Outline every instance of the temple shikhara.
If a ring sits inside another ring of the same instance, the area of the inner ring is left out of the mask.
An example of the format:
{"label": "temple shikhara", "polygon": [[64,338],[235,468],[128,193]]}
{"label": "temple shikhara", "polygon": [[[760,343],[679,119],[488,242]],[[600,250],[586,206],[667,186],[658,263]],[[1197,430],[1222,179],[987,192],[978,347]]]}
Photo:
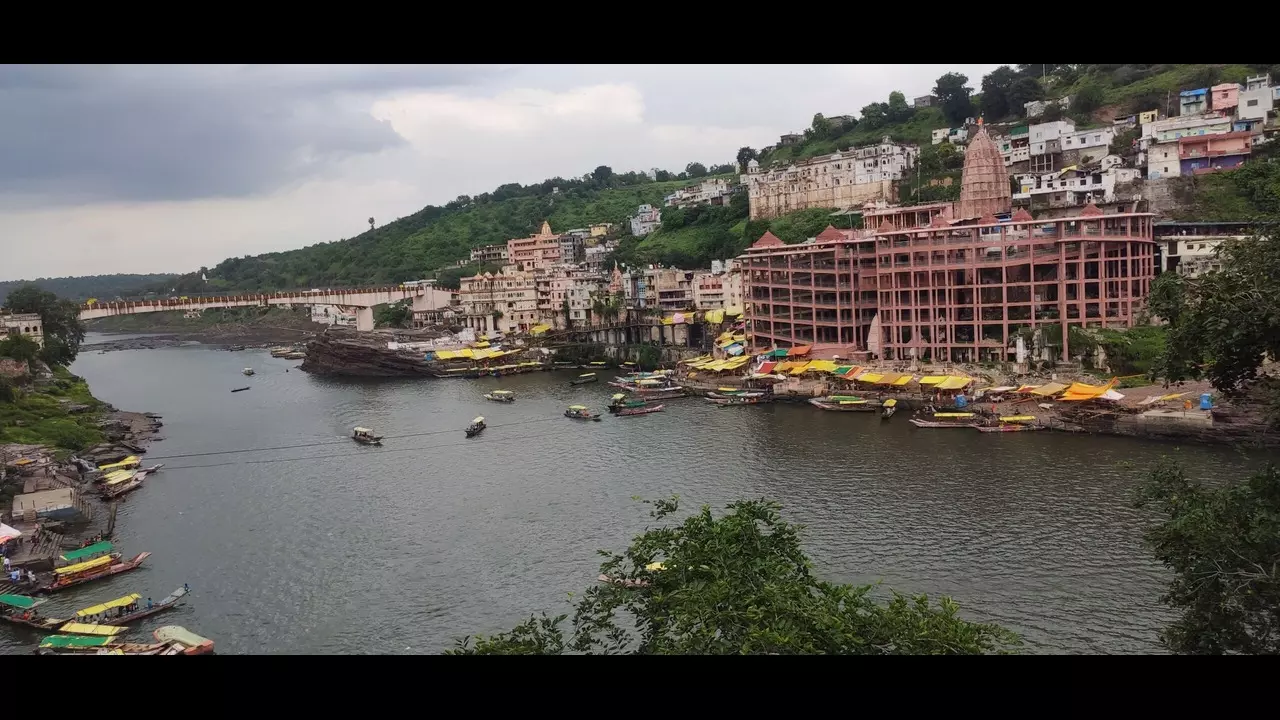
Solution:
{"label": "temple shikhara", "polygon": [[1013,214],[1011,181],[1000,150],[980,123],[966,150],[959,201],[910,206],[866,205],[863,212],[865,230],[840,230],[830,227],[808,242],[788,246],[768,231],[741,256],[748,337],[756,350],[812,344],[815,351],[851,358],[874,356],[894,360],[918,359],[936,362],[1024,361],[1033,333],[1061,339],[1062,360],[1069,359],[1069,326],[1131,328],[1141,311],[1155,273],[1152,213],[1106,213],[1089,203],[1073,216],[1038,219],[1022,208]]}

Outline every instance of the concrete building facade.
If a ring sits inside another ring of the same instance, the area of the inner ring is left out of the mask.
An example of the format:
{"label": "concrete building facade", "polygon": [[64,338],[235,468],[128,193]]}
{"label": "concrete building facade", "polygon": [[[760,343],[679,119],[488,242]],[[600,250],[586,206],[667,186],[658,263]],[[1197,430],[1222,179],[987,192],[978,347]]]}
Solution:
{"label": "concrete building facade", "polygon": [[509,252],[509,244],[493,244],[475,248],[470,251],[470,260],[472,264],[488,264],[500,266],[508,264]]}
{"label": "concrete building facade", "polygon": [[41,316],[37,313],[21,313],[17,314],[6,314],[0,315],[0,326],[3,330],[3,335],[10,336],[24,336],[34,341],[42,348],[44,347],[44,336]]}
{"label": "concrete building facade", "polygon": [[1180,138],[1178,144],[1181,175],[1194,175],[1210,173],[1235,168],[1242,164],[1252,152],[1252,133],[1247,131],[1211,135]]}
{"label": "concrete building facade", "polygon": [[742,175],[742,184],[747,187],[751,219],[770,218],[798,210],[816,207],[847,208],[860,206],[870,201],[894,198],[895,183],[913,167],[919,151],[917,146],[893,143],[887,136],[878,144],[800,161],[785,167],[762,169],[756,160],[749,161],[746,175]]}
{"label": "concrete building facade", "polygon": [[1237,118],[1243,120],[1256,120],[1265,122],[1274,107],[1274,101],[1271,88],[1271,79],[1269,74],[1247,78],[1244,90],[1240,94],[1237,114]]}
{"label": "concrete building facade", "polygon": [[629,219],[632,235],[636,237],[642,237],[653,232],[661,226],[661,211],[649,204],[638,205],[637,214]]}

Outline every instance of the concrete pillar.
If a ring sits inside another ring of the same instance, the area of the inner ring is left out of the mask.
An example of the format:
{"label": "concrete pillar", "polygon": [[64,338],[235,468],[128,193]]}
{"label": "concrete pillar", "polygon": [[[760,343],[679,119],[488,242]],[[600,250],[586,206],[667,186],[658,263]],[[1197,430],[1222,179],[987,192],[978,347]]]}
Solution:
{"label": "concrete pillar", "polygon": [[374,330],[374,315],[372,307],[362,307],[357,310],[356,317],[357,321],[356,326],[357,331],[366,332]]}

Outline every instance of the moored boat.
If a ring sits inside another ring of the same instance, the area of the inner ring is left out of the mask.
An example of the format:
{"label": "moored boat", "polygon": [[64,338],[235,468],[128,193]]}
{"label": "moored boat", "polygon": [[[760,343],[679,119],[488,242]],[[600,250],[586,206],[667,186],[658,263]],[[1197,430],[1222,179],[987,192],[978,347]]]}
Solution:
{"label": "moored boat", "polygon": [[[134,593],[77,611],[75,620],[69,622],[87,622],[95,620],[117,626],[123,626],[176,607],[182,603],[183,599],[189,592],[189,588],[185,584],[156,604],[148,597],[145,604],[140,594]],[[58,632],[77,634],[62,627]]]}
{"label": "moored boat", "polygon": [[984,433],[1034,431],[1044,429],[1044,426],[1037,424],[1037,417],[1030,415],[1020,415],[1018,416],[1002,416],[998,418],[998,424],[980,425],[976,429]]}
{"label": "moored boat", "polygon": [[243,374],[247,376],[251,376],[255,374],[255,371],[251,368],[244,368],[242,371]]}
{"label": "moored boat", "polygon": [[597,414],[591,413],[587,407],[580,405],[572,405],[564,412],[565,416],[572,419],[589,420],[599,421],[601,417]]}
{"label": "moored boat", "polygon": [[621,409],[615,414],[619,417],[641,415],[664,411],[665,405],[661,405],[651,406],[647,405],[642,407],[628,408]]}
{"label": "moored boat", "polygon": [[887,420],[893,416],[897,409],[897,399],[892,399],[885,400],[882,404],[881,420]]}
{"label": "moored boat", "polygon": [[465,434],[468,439],[478,435],[487,427],[483,415],[474,419],[470,425],[465,430]]}
{"label": "moored boat", "polygon": [[36,650],[36,654],[47,655],[71,654],[76,655],[191,655],[212,654],[214,647],[214,642],[178,626],[164,626],[153,632],[156,643],[124,643],[111,636],[53,635],[43,638]]}
{"label": "moored boat", "polygon": [[13,594],[2,594],[0,598],[0,620],[13,624],[22,625],[43,630],[52,630],[66,621],[41,616],[36,608],[46,602],[46,599]]}
{"label": "moored boat", "polygon": [[372,429],[361,427],[354,427],[353,432],[352,439],[359,443],[369,445],[380,446],[383,437],[374,433]]}
{"label": "moored boat", "polygon": [[516,397],[514,392],[505,390],[495,390],[484,395],[485,398],[492,401],[508,403],[516,401]]}
{"label": "moored boat", "polygon": [[109,473],[124,470],[131,470],[140,467],[142,463],[141,458],[135,455],[131,455],[115,463],[106,464],[98,466],[98,470],[103,473]]}
{"label": "moored boat", "polygon": [[637,408],[646,406],[648,403],[648,399],[636,398],[628,399],[627,395],[622,393],[618,393],[613,395],[608,406],[609,411],[614,413],[626,408]]}
{"label": "moored boat", "polygon": [[810,404],[823,410],[845,412],[875,412],[878,406],[865,399],[854,396],[831,396],[823,398],[813,398],[808,401]]}
{"label": "moored boat", "polygon": [[123,573],[138,568],[150,556],[151,552],[142,552],[129,561],[120,561],[117,556],[107,555],[85,562],[60,568],[56,568],[53,572],[54,577],[49,583],[36,589],[36,593],[47,594],[57,592],[86,583]]}
{"label": "moored boat", "polygon": [[973,413],[967,412],[944,412],[932,414],[933,419],[927,420],[912,417],[909,422],[918,428],[969,428],[978,426],[977,416]]}
{"label": "moored boat", "polygon": [[722,397],[718,398],[712,397],[707,397],[706,400],[721,407],[760,404],[764,402],[764,398],[760,397]]}
{"label": "moored boat", "polygon": [[570,384],[575,386],[590,383],[596,382],[598,379],[595,373],[585,373],[580,375],[575,379],[570,381]]}
{"label": "moored boat", "polygon": [[236,388],[235,388],[230,391],[234,393],[246,391],[250,389],[249,385],[244,387]]}

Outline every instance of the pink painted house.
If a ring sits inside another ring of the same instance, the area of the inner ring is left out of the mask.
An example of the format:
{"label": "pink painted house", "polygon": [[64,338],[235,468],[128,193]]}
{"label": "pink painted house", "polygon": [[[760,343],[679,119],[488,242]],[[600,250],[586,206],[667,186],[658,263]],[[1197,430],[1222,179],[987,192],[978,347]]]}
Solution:
{"label": "pink painted house", "polygon": [[1213,111],[1221,113],[1233,113],[1239,104],[1239,98],[1240,86],[1235,83],[1224,83],[1211,87],[1211,107]]}
{"label": "pink painted house", "polygon": [[1252,134],[1246,131],[1213,135],[1183,137],[1179,141],[1179,154],[1182,174],[1204,174],[1237,167],[1243,163],[1252,150]]}

